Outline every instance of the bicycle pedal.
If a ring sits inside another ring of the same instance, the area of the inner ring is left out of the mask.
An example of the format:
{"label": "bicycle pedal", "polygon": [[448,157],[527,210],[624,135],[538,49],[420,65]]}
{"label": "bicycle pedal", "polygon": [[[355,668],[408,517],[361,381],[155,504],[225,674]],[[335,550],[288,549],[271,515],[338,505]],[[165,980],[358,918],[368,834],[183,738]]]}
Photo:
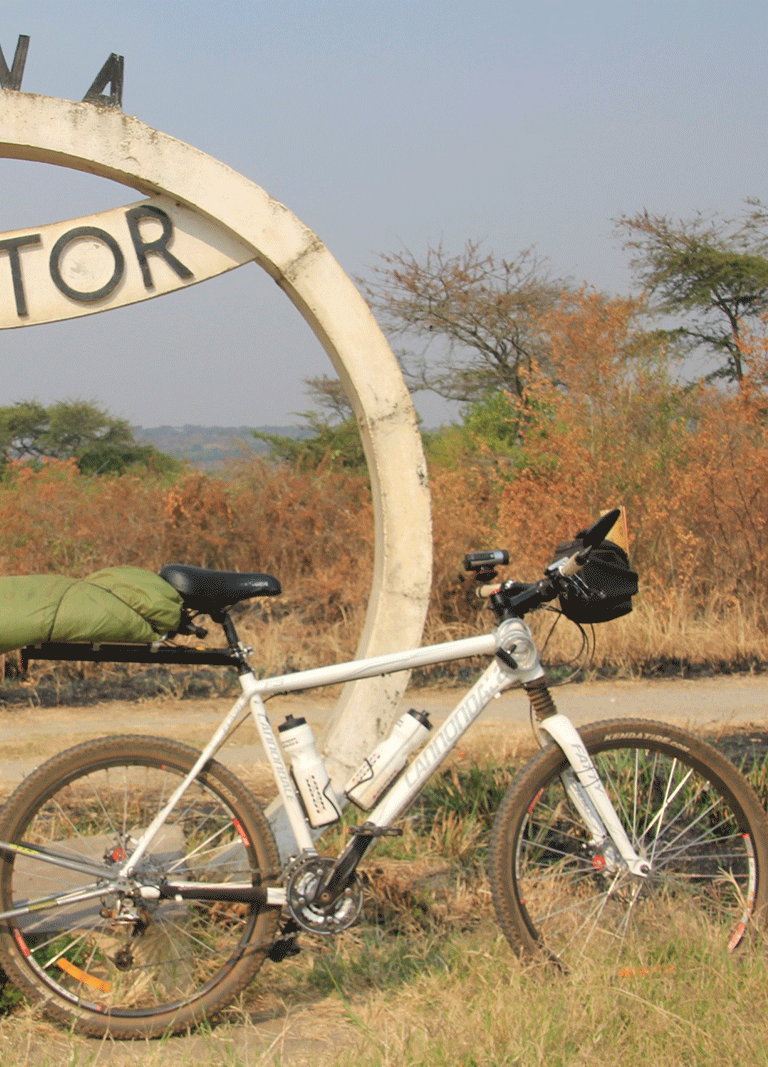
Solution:
{"label": "bicycle pedal", "polygon": [[353,835],[361,834],[373,837],[398,837],[403,835],[403,829],[398,827],[377,827],[367,823],[361,826],[353,826],[349,827],[349,833]]}
{"label": "bicycle pedal", "polygon": [[278,938],[272,946],[266,957],[274,962],[282,962],[301,953],[301,947],[298,943],[296,934]]}

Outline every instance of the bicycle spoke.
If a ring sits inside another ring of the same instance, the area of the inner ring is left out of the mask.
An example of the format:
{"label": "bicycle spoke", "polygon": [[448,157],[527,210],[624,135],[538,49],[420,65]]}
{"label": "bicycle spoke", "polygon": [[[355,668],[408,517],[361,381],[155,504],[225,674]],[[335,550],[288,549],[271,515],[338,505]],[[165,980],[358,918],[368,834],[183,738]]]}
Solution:
{"label": "bicycle spoke", "polygon": [[[155,739],[133,738],[86,743],[42,768],[21,787],[0,831],[8,840],[25,839],[103,866],[106,883],[94,886],[94,900],[77,899],[94,877],[14,853],[1,871],[4,904],[35,903],[35,913],[16,920],[19,935],[0,936],[4,960],[25,987],[39,994],[53,1011],[76,1014],[88,1033],[161,1034],[166,1027],[187,1024],[227,1002],[258,968],[273,939],[277,910],[261,911],[255,902],[179,901],[161,892],[161,886],[180,875],[184,882],[259,884],[265,872],[279,870],[279,860],[266,823],[248,793],[226,769],[211,764],[189,785],[177,808],[169,812],[131,878],[119,875],[145,832],[198,757],[192,750]],[[62,898],[43,908],[32,901],[43,887]]]}

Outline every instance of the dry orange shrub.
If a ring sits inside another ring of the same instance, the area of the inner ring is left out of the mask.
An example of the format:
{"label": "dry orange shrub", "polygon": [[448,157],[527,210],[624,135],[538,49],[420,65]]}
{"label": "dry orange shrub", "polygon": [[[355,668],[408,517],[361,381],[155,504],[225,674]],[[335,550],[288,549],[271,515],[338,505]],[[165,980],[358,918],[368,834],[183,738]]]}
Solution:
{"label": "dry orange shrub", "polygon": [[[632,562],[640,573],[641,591],[633,616],[600,628],[601,662],[630,671],[662,659],[714,664],[768,662],[768,436],[766,432],[768,341],[763,335],[746,338],[748,375],[738,396],[711,389],[683,390],[674,384],[665,354],[637,325],[638,304],[585,291],[549,316],[546,326],[561,384],[531,375],[527,426],[514,457],[478,453],[457,470],[432,465],[435,570],[425,641],[439,641],[488,628],[491,616],[460,576],[463,553],[478,548],[508,548],[513,561],[506,574],[527,580],[538,577],[557,544],[597,516],[602,508],[623,504],[627,510]],[[74,464],[50,462],[37,471],[20,464],[8,470],[0,489],[0,574],[59,572],[81,576],[109,564],[130,564],[156,569],[170,561],[275,574],[284,585],[283,597],[251,603],[240,622],[265,671],[281,671],[349,657],[354,653],[366,608],[372,573],[372,508],[366,475],[327,468],[306,472],[250,460],[217,477],[191,471],[172,484],[152,476],[82,477]]]}
{"label": "dry orange shrub", "polygon": [[10,469],[0,490],[0,574],[55,573],[83,576],[107,565],[135,565],[155,570],[172,561],[216,568],[273,573],[283,582],[283,597],[252,602],[242,617],[243,635],[252,643],[269,650],[265,670],[280,670],[352,654],[364,612],[372,569],[372,525],[370,496],[365,475],[288,471],[257,461],[231,468],[225,477],[213,477],[192,471],[171,485],[159,478],[125,475],[113,478],[90,478],[80,475],[75,464],[50,462],[37,471],[22,464]]}
{"label": "dry orange shrub", "polygon": [[[515,463],[486,463],[482,473],[432,471],[437,567],[433,605],[443,619],[475,626],[477,613],[451,594],[446,579],[464,551],[473,547],[508,547],[513,563],[508,574],[525,579],[537,578],[557,543],[596,517],[602,509],[620,504],[626,508],[633,564],[640,572],[641,590],[633,616],[599,628],[600,661],[629,670],[666,660],[717,665],[768,661],[768,612],[764,590],[768,582],[768,436],[766,432],[768,338],[749,336],[746,362],[752,373],[736,396],[712,388],[684,389],[674,383],[665,351],[635,324],[640,306],[633,300],[610,300],[586,290],[547,317],[546,327],[560,384],[533,375],[529,382],[529,419]],[[453,561],[441,560],[442,549],[449,549]]]}

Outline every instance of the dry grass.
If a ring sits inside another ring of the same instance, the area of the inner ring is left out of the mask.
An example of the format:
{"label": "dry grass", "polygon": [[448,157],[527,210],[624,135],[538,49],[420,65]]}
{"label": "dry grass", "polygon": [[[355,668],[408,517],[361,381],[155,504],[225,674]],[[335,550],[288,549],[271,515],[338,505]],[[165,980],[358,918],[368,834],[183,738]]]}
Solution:
{"label": "dry grass", "polygon": [[657,1062],[674,1067],[730,1067],[734,1062],[754,1067],[768,1063],[761,1022],[768,1007],[768,972],[764,953],[755,951],[731,958],[712,957],[693,943],[681,948],[673,964],[621,978],[597,965],[567,976],[544,976],[519,962],[487,920],[487,906],[472,900],[470,930],[389,932],[385,937],[347,935],[330,949],[308,949],[305,957],[264,974],[261,997],[258,984],[219,1024],[198,1034],[156,1042],[117,1044],[80,1039],[57,1031],[25,1009],[0,1021],[0,1060],[18,1067],[107,1064],[176,1067],[194,1061],[199,1067],[277,1065],[332,1067],[533,1067],[575,1067],[596,1064],[619,1067]]}
{"label": "dry grass", "polygon": [[768,1062],[768,1056],[753,1028],[754,1011],[765,1011],[765,965],[756,958],[715,964],[693,951],[671,974],[663,972],[620,981],[598,968],[562,979],[542,981],[509,957],[506,948],[487,929],[454,941],[443,968],[432,967],[411,982],[395,1003],[378,998],[351,1010],[364,1038],[334,1061],[340,1066],[348,1064],[407,1067],[419,1064],[474,1067],[518,1064],[569,1067],[598,1063],[611,1067],[647,1063],[721,1065],[737,1062],[753,1065]]}
{"label": "dry grass", "polygon": [[[390,843],[366,865],[364,923],[335,939],[305,937],[303,954],[280,965],[269,964],[220,1021],[195,1033],[151,1042],[116,1043],[78,1038],[49,1025],[23,1004],[0,1019],[0,1062],[19,1067],[102,1064],[177,1067],[194,1062],[200,1067],[305,1067],[592,1067],[626,1067],[657,1062],[674,1067],[760,1067],[768,1062],[768,1050],[762,1040],[762,1021],[768,1008],[768,955],[758,943],[732,956],[715,953],[695,935],[671,939],[661,930],[653,952],[660,964],[620,974],[603,961],[587,961],[567,976],[521,962],[511,951],[492,920],[489,890],[482,861],[496,790],[508,772],[460,760],[434,784],[403,838]],[[451,804],[463,795],[464,818]]]}
{"label": "dry grass", "polygon": [[768,635],[763,628],[762,609],[734,600],[725,611],[721,604],[714,603],[697,613],[691,612],[684,596],[668,599],[667,609],[661,611],[641,599],[631,615],[600,627],[593,665],[623,677],[631,677],[650,672],[665,664],[677,663],[681,674],[690,668],[703,667],[717,670],[760,670],[768,663]]}

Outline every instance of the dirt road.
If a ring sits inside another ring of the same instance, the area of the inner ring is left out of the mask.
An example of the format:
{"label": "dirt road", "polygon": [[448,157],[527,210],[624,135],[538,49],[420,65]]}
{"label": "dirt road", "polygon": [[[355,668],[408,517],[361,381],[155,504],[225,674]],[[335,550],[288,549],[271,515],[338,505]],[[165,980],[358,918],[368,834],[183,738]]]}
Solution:
{"label": "dirt road", "polygon": [[[198,701],[150,701],[138,703],[111,702],[89,707],[23,708],[16,706],[0,711],[0,791],[7,792],[44,759],[80,741],[108,734],[137,733],[170,737],[201,747],[228,710],[230,700]],[[552,691],[559,707],[578,724],[613,717],[645,717],[677,722],[695,731],[709,732],[733,725],[768,724],[768,676],[733,676],[694,680],[622,681],[566,685]],[[511,691],[494,701],[468,735],[468,743],[478,740],[528,735],[528,702],[520,691]],[[268,706],[273,722],[278,723],[287,712],[304,715],[317,730],[333,712],[334,700],[330,695],[314,693],[274,699]],[[427,710],[435,723],[443,720],[463,693],[460,689],[432,689],[407,692],[402,706]],[[252,725],[246,722],[224,749],[221,759],[236,768],[265,762]]]}

